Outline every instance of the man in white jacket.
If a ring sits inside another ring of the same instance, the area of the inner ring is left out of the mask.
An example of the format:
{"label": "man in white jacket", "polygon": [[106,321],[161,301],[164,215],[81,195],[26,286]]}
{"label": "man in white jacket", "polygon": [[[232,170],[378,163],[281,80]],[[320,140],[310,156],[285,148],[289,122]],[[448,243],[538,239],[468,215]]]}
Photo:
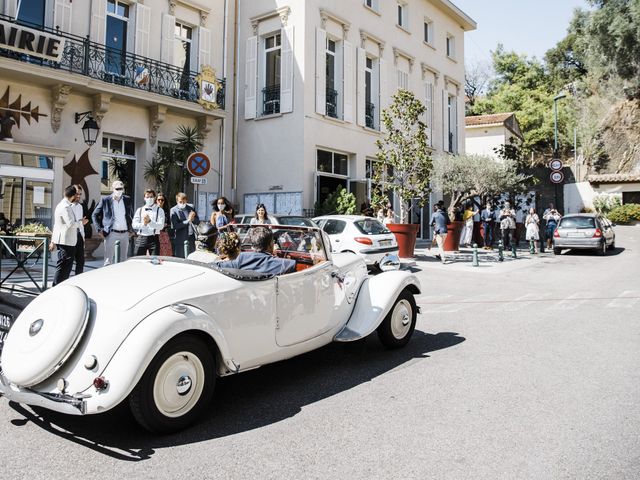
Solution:
{"label": "man in white jacket", "polygon": [[72,205],[77,193],[75,186],[69,186],[65,188],[64,197],[55,208],[54,219],[54,224],[52,236],[52,245],[56,245],[58,249],[58,257],[53,282],[54,286],[68,278],[72,269],[78,235],[78,229],[88,222],[86,219],[77,219],[73,210]]}

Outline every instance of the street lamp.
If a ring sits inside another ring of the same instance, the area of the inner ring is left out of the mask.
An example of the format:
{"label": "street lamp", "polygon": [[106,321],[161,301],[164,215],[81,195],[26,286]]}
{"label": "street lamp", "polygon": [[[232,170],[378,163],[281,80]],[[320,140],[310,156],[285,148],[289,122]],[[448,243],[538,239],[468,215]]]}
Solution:
{"label": "street lamp", "polygon": [[557,158],[558,152],[558,140],[557,117],[557,101],[561,99],[566,97],[566,94],[562,93],[553,98],[554,114],[554,149],[553,154],[554,158]]}
{"label": "street lamp", "polygon": [[83,135],[84,141],[88,146],[94,145],[97,139],[99,131],[99,127],[97,123],[92,116],[90,111],[79,113],[75,113],[75,123],[78,124],[82,119],[87,118],[82,128]]}

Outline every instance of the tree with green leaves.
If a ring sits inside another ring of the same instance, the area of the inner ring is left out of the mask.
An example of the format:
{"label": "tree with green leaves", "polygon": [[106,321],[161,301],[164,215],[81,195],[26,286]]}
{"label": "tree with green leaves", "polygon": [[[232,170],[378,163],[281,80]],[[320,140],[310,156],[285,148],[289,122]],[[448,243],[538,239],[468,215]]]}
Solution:
{"label": "tree with green leaves", "polygon": [[425,206],[430,190],[430,176],[432,168],[432,161],[427,145],[426,123],[422,120],[427,108],[408,90],[401,89],[392,96],[392,104],[382,112],[381,117],[385,133],[382,139],[377,140],[376,144],[378,148],[377,157],[379,165],[374,170],[374,184],[380,186],[384,185],[390,190],[397,194],[400,200],[400,223],[408,223],[410,201],[416,200],[420,206]]}

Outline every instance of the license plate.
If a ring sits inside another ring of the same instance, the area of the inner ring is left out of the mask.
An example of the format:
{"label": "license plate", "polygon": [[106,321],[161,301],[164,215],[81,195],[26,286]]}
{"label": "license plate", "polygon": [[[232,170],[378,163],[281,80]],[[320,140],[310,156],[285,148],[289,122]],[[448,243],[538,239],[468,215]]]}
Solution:
{"label": "license plate", "polygon": [[390,246],[392,243],[392,241],[390,240],[380,240],[379,242],[380,246]]}
{"label": "license plate", "polygon": [[568,232],[568,237],[584,237],[584,234],[576,232],[570,232],[569,234]]}
{"label": "license plate", "polygon": [[0,354],[9,331],[14,322],[14,319],[12,315],[3,313],[0,313]]}

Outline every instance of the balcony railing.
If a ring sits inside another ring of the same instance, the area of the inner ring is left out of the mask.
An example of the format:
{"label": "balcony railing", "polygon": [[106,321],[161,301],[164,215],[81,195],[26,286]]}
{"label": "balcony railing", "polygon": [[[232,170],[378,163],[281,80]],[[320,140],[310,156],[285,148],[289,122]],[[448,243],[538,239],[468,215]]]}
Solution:
{"label": "balcony railing", "polygon": [[280,113],[280,86],[281,85],[277,84],[269,87],[265,87],[262,91],[263,95],[263,115],[269,115],[276,114]]}
{"label": "balcony railing", "polygon": [[326,115],[334,118],[338,118],[338,92],[334,89],[327,87],[326,90]]}
{"label": "balcony railing", "polygon": [[[91,41],[87,38],[81,37],[57,30],[30,25],[29,27],[65,38],[65,45],[60,62],[45,60],[32,56],[0,48],[0,56],[42,66],[48,68],[70,72],[106,82],[192,102],[199,101],[199,88],[196,78],[199,72],[187,71],[172,65],[126,52],[122,52]],[[220,108],[224,108],[225,90],[225,79],[219,79],[221,86],[216,93],[216,101]],[[15,23],[10,17],[0,15],[3,20]]]}
{"label": "balcony railing", "polygon": [[375,106],[373,103],[367,102],[365,106],[365,123],[366,127],[373,129],[375,128]]}

